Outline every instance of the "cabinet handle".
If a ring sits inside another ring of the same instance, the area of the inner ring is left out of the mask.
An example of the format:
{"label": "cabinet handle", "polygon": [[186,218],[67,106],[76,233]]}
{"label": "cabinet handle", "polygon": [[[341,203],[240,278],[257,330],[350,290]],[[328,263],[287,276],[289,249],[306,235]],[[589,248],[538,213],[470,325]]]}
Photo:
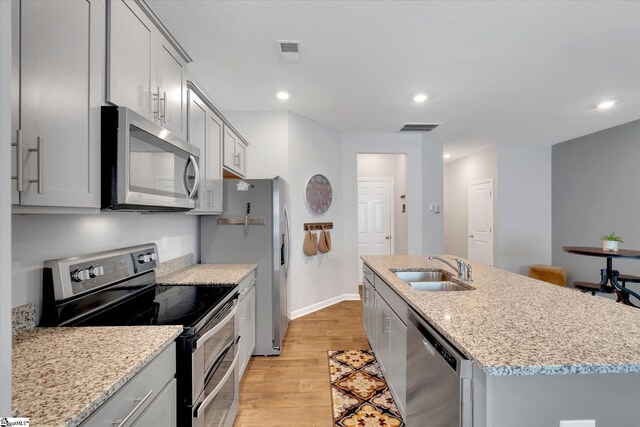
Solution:
{"label": "cabinet handle", "polygon": [[166,91],[163,92],[163,96],[161,99],[163,103],[163,107],[162,111],[163,111],[161,118],[162,116],[162,121],[163,123],[167,123],[166,118],[166,102],[167,100]]}
{"label": "cabinet handle", "polygon": [[37,148],[31,148],[27,151],[37,153],[37,179],[30,179],[28,183],[37,183],[37,194],[43,194],[43,168],[44,164],[43,159],[43,137],[39,136],[37,138]]}
{"label": "cabinet handle", "polygon": [[22,162],[23,140],[22,136],[22,132],[19,128],[16,132],[16,142],[10,145],[16,147],[16,175],[11,177],[11,179],[16,179],[16,188],[18,192],[23,192],[23,183]]}
{"label": "cabinet handle", "polygon": [[388,325],[388,323],[390,318],[385,314],[387,313],[383,313],[384,318],[383,319],[383,332],[386,334],[390,333],[389,323]]}
{"label": "cabinet handle", "polygon": [[154,120],[157,118],[159,121],[160,119],[160,88],[158,85],[157,90],[157,92],[152,95],[155,102],[156,101],[157,101],[156,106],[157,104],[157,109],[152,112],[154,116]]}
{"label": "cabinet handle", "polygon": [[134,399],[134,403],[137,403],[135,407],[127,414],[124,419],[120,420],[116,420],[111,424],[119,427],[124,426],[129,420],[141,407],[148,398],[153,394],[153,390],[149,390],[147,394],[143,397]]}

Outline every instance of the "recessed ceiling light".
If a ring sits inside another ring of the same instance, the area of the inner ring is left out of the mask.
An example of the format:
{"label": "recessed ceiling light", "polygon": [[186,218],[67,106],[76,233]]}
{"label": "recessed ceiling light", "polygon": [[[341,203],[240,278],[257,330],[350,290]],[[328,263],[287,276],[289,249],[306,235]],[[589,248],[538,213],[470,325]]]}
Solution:
{"label": "recessed ceiling light", "polygon": [[276,97],[281,100],[285,100],[289,99],[290,96],[289,93],[282,91],[281,91],[276,94]]}
{"label": "recessed ceiling light", "polygon": [[451,157],[451,154],[447,153],[446,152],[443,156],[444,159],[447,159]]}
{"label": "recessed ceiling light", "polygon": [[420,94],[416,94],[413,98],[414,102],[419,103],[425,102],[427,99],[427,95],[422,93]]}
{"label": "recessed ceiling light", "polygon": [[608,100],[606,101],[600,102],[597,106],[598,109],[608,109],[612,107],[616,104],[616,101],[614,100]]}

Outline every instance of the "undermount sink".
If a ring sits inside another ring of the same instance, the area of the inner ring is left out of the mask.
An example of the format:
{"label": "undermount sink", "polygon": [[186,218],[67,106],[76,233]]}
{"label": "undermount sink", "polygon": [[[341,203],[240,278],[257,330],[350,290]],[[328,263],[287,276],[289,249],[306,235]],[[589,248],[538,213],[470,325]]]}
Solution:
{"label": "undermount sink", "polygon": [[474,289],[451,281],[451,276],[445,273],[438,271],[395,271],[394,274],[400,279],[406,282],[414,289],[421,291],[429,291],[433,292],[442,291],[448,292],[453,291],[466,291]]}

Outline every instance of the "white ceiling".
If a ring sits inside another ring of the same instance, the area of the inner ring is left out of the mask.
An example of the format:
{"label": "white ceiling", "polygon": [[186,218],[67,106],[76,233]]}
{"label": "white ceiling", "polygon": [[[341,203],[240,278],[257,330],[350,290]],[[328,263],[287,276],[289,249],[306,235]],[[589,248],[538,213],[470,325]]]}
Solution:
{"label": "white ceiling", "polygon": [[[194,59],[190,70],[223,110],[251,111],[288,110],[344,131],[396,131],[406,122],[443,122],[431,135],[442,141],[453,159],[497,143],[552,144],[640,118],[640,2],[432,2],[402,1],[233,1],[151,0],[150,5]],[[276,39],[302,40],[302,63],[279,63],[276,50]],[[611,97],[621,102],[607,112],[594,109],[595,104]],[[429,100],[419,106],[410,99],[416,92],[428,92]],[[292,97],[283,103],[274,96],[278,90],[288,90]]]}

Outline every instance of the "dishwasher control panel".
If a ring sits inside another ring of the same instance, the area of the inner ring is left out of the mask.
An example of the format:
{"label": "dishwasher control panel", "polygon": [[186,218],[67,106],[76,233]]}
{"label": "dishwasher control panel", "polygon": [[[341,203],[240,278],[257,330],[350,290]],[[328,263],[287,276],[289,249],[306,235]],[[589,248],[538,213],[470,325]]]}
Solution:
{"label": "dishwasher control panel", "polygon": [[426,329],[421,329],[421,332],[426,339],[440,355],[451,367],[455,371],[457,371],[457,359]]}

